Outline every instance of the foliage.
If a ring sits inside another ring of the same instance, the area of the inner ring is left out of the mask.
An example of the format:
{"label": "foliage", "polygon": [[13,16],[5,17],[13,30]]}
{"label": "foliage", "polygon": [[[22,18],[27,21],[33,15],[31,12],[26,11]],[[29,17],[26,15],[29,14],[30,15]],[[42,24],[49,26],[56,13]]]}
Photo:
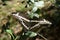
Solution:
{"label": "foliage", "polygon": [[27,33],[24,34],[30,37],[33,37],[37,35],[38,34],[30,31],[29,30]]}

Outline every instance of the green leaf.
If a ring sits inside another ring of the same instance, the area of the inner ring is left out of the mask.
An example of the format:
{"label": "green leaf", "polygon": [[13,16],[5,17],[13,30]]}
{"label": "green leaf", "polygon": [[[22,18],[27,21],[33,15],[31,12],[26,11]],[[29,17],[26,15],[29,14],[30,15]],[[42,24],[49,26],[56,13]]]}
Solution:
{"label": "green leaf", "polygon": [[37,7],[33,7],[32,12],[36,12],[38,8]]}
{"label": "green leaf", "polygon": [[32,18],[35,17],[39,18],[39,14],[35,13],[31,13],[29,14],[30,18],[34,19]]}
{"label": "green leaf", "polygon": [[33,19],[34,15],[34,13],[30,13],[29,16],[29,17]]}
{"label": "green leaf", "polygon": [[37,34],[33,32],[32,32],[30,36],[28,37],[33,37],[37,36]]}
{"label": "green leaf", "polygon": [[38,35],[34,32],[30,31],[27,31],[29,32],[26,33],[24,34],[30,37],[34,37]]}
{"label": "green leaf", "polygon": [[37,1],[39,2],[34,2],[34,7],[43,8],[44,6],[44,1]]}
{"label": "green leaf", "polygon": [[34,3],[34,0],[32,0],[30,1]]}
{"label": "green leaf", "polygon": [[10,34],[13,38],[14,39],[13,33],[12,30],[7,29],[6,32]]}
{"label": "green leaf", "polygon": [[36,13],[34,13],[34,16],[38,18],[39,18],[39,15]]}
{"label": "green leaf", "polygon": [[6,30],[7,33],[12,34],[12,30]]}

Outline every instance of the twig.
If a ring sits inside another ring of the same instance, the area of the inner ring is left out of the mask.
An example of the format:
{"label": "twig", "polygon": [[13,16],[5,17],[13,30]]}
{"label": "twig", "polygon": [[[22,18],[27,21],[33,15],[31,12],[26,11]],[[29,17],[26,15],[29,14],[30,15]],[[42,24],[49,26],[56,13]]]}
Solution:
{"label": "twig", "polygon": [[[42,24],[44,23],[45,24],[45,23],[51,24],[51,22],[47,21],[44,19],[42,21],[37,21],[37,20],[30,20],[19,15],[19,13],[16,14],[13,14],[13,16],[16,16],[18,19],[20,18],[28,22],[40,22]],[[44,23],[44,22],[46,22]]]}
{"label": "twig", "polygon": [[15,14],[12,15],[15,16],[19,19],[20,18],[28,22],[40,22],[40,24],[52,24],[52,23],[44,19],[41,21],[33,20],[29,20],[19,15],[19,13]]}
{"label": "twig", "polygon": [[40,24],[52,24],[52,23],[44,19],[42,20],[44,21],[40,21]]}
{"label": "twig", "polygon": [[30,29],[24,24],[24,23],[22,19],[29,21],[29,20],[26,19],[21,16],[20,17],[18,12],[17,14],[13,14],[13,16],[14,16],[20,20],[22,25],[28,30]]}
{"label": "twig", "polygon": [[30,28],[30,30],[40,25],[40,23],[37,23],[37,24]]}
{"label": "twig", "polygon": [[28,30],[29,28],[24,24],[23,20],[27,21],[28,22],[38,22],[38,23],[30,28],[31,29],[35,28],[35,27],[40,25],[41,24],[52,24],[52,23],[44,19],[41,21],[33,20],[29,20],[19,15],[19,13],[15,14],[12,15],[14,16],[21,21],[22,25]]}
{"label": "twig", "polygon": [[19,19],[20,18],[28,22],[29,22],[31,21],[19,15],[19,13],[15,14],[12,15],[16,17]]}
{"label": "twig", "polygon": [[35,20],[30,20],[30,22],[39,22],[41,21]]}
{"label": "twig", "polygon": [[19,13],[15,14],[12,15],[19,19],[20,18],[28,22],[40,22],[36,20],[30,20],[23,17],[19,15]]}
{"label": "twig", "polygon": [[40,25],[41,24],[53,24],[51,22],[47,21],[45,19],[42,21],[38,21],[40,22],[30,28],[31,29],[32,29]]}
{"label": "twig", "polygon": [[42,35],[38,33],[37,33],[39,36],[46,40],[49,40],[46,38]]}
{"label": "twig", "polygon": [[29,30],[29,26],[28,28],[24,23],[23,21],[22,24],[27,30]]}
{"label": "twig", "polygon": [[25,25],[25,24],[21,18],[18,19],[20,20],[22,25],[28,30],[30,29]]}

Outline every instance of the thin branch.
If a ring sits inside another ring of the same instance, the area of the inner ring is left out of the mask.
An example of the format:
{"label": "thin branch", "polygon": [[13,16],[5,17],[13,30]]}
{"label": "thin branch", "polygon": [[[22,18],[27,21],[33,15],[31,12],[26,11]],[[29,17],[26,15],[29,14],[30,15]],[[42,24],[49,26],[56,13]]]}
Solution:
{"label": "thin branch", "polygon": [[20,18],[28,22],[29,22],[31,21],[19,15],[19,13],[15,14],[12,15],[16,17],[19,19]]}
{"label": "thin branch", "polygon": [[24,23],[23,21],[22,24],[27,30],[29,30],[29,26],[28,28]]}
{"label": "thin branch", "polygon": [[17,14],[13,14],[13,16],[14,16],[21,21],[21,23],[28,31],[29,29],[24,23],[22,19],[29,21],[29,20],[26,19],[21,16],[20,17],[18,12]]}
{"label": "thin branch", "polygon": [[31,29],[32,29],[40,25],[41,24],[52,24],[52,23],[44,19],[41,21],[33,20],[29,20],[19,15],[19,13],[15,14],[12,15],[14,16],[21,21],[22,25],[28,30],[29,28],[24,24],[23,20],[27,21],[28,22],[38,22],[38,23],[30,28]]}
{"label": "thin branch", "polygon": [[42,35],[38,33],[37,33],[39,36],[46,40],[49,40],[46,38]]}
{"label": "thin branch", "polygon": [[22,25],[28,30],[30,29],[25,25],[25,24],[21,18],[18,19],[20,20]]}
{"label": "thin branch", "polygon": [[51,22],[44,19],[42,20],[44,21],[40,21],[40,24],[53,24]]}
{"label": "thin branch", "polygon": [[31,27],[30,30],[40,25],[40,23],[37,23],[37,24]]}
{"label": "thin branch", "polygon": [[35,20],[30,20],[30,22],[39,22],[41,21]]}
{"label": "thin branch", "polygon": [[31,29],[32,29],[40,25],[41,24],[51,24],[51,22],[47,21],[45,19],[42,21],[38,21],[40,22],[30,28]]}
{"label": "thin branch", "polygon": [[40,24],[52,24],[52,23],[44,19],[41,21],[34,20],[30,20],[19,15],[19,13],[15,14],[12,15],[15,16],[19,19],[20,18],[28,22],[40,22]]}

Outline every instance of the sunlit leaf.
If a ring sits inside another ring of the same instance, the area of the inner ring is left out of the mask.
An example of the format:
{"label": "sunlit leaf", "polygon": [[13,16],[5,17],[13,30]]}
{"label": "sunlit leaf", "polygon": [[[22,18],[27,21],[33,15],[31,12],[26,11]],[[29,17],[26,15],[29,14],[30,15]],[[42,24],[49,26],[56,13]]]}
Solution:
{"label": "sunlit leaf", "polygon": [[6,32],[12,35],[12,30],[6,30]]}
{"label": "sunlit leaf", "polygon": [[35,2],[34,5],[35,7],[39,7],[40,8],[44,7],[44,1],[38,1],[40,2]]}
{"label": "sunlit leaf", "polygon": [[32,0],[30,1],[34,3],[34,0]]}
{"label": "sunlit leaf", "polygon": [[36,12],[38,8],[37,7],[33,7],[32,11],[35,12]]}
{"label": "sunlit leaf", "polygon": [[28,32],[24,34],[30,37],[34,37],[38,35],[34,32],[28,31]]}
{"label": "sunlit leaf", "polygon": [[34,12],[34,16],[38,18],[39,18],[39,14],[35,13]]}
{"label": "sunlit leaf", "polygon": [[39,18],[39,14],[35,13],[31,13],[29,14],[30,18],[37,17],[35,18]]}
{"label": "sunlit leaf", "polygon": [[30,18],[33,18],[34,16],[33,12],[32,14],[31,12],[29,15]]}
{"label": "sunlit leaf", "polygon": [[13,39],[14,39],[13,33],[12,30],[7,29],[6,32],[10,34]]}

